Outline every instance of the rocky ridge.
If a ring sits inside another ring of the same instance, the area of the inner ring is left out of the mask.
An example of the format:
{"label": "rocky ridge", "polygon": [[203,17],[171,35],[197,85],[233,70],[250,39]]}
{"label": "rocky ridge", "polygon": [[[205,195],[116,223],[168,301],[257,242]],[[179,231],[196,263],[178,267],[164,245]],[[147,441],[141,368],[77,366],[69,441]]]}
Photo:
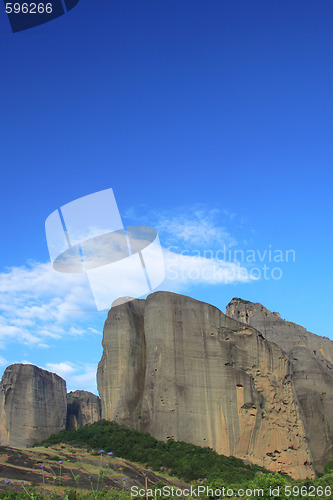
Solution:
{"label": "rocky ridge", "polygon": [[139,430],[148,432],[158,439],[166,440],[170,438],[213,448],[219,453],[249,460],[272,470],[285,472],[297,478],[314,476],[305,426],[293,383],[293,368],[285,352],[253,328],[228,317],[211,305],[184,296],[166,292],[157,292],[148,296],[146,300],[134,300],[111,308],[104,328],[103,339],[103,356],[98,368],[97,381],[102,403],[102,418],[113,420]]}
{"label": "rocky ridge", "polygon": [[25,448],[43,440],[65,428],[70,429],[75,429],[80,426],[99,420],[101,414],[100,399],[93,394],[86,391],[77,391],[69,393],[66,398],[66,383],[62,378],[55,374],[29,364],[13,364],[6,369],[0,383],[0,445],[21,448]]}
{"label": "rocky ridge", "polygon": [[321,473],[326,462],[333,459],[333,342],[327,338],[318,336],[295,324],[281,319],[279,313],[269,311],[263,305],[242,300],[243,299],[235,298],[227,305],[226,314],[230,317],[255,328],[269,341],[277,344],[286,352],[293,367],[293,381],[297,397],[301,407],[309,440],[309,445],[315,469]]}

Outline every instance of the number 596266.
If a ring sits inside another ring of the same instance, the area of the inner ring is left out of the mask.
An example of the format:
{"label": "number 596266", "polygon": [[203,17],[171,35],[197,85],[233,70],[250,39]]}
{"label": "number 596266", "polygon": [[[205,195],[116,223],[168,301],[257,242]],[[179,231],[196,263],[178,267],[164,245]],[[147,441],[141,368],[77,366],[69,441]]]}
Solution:
{"label": "number 596266", "polygon": [[40,13],[38,14],[48,13],[52,13],[52,3],[47,3],[45,4],[41,2],[39,3],[24,3],[20,4],[16,2],[17,3],[11,3],[5,2],[6,9],[6,13],[9,14],[14,13],[33,14]]}

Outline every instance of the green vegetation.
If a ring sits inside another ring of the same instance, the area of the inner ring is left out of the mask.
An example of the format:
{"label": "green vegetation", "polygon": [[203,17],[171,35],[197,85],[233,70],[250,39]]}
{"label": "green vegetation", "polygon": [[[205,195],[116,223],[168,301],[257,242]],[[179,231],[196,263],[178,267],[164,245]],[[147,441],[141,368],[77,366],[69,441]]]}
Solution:
{"label": "green vegetation", "polygon": [[170,474],[188,482],[201,479],[214,480],[229,484],[240,484],[247,483],[255,477],[256,472],[268,473],[268,471],[258,466],[245,466],[242,460],[232,457],[227,457],[218,454],[210,448],[204,448],[182,442],[177,442],[171,439],[165,443],[157,440],[149,434],[129,429],[124,426],[108,421],[102,420],[93,424],[82,427],[75,431],[62,431],[58,434],[51,436],[41,444],[45,445],[49,444],[68,443],[76,446],[80,445],[93,450],[103,449],[107,451],[113,451],[118,457],[143,464],[156,471],[165,470]]}
{"label": "green vegetation", "polygon": [[[311,499],[320,500],[318,499],[332,500],[333,480],[333,474],[320,477],[313,481],[297,482],[293,481],[286,477],[278,474],[269,473],[267,474],[257,474],[254,479],[241,489],[241,485],[235,486],[232,490],[229,485],[224,487],[223,498],[230,500],[254,500],[258,499],[265,500],[286,500],[290,499],[297,500]],[[120,491],[113,488],[88,492],[72,488],[66,488],[62,494],[55,492],[45,492],[39,490],[35,487],[30,487],[21,492],[11,491],[6,491],[0,492],[0,499],[7,500],[128,500],[133,499],[137,500],[146,499],[144,493],[136,497],[124,490]],[[220,494],[213,495],[204,493],[197,496],[196,494],[192,496],[185,495],[183,496],[175,494],[166,496],[159,493],[165,485],[161,481],[149,490],[148,496],[149,500],[170,500],[179,498],[183,499],[194,500],[200,498],[203,500],[211,500],[220,498]],[[205,484],[205,487],[214,489],[223,488],[220,483],[212,482]],[[194,487],[199,486],[196,483]]]}
{"label": "green vegetation", "polygon": [[241,298],[236,297],[232,299],[232,300],[245,304],[251,304],[251,302],[243,299]]}
{"label": "green vegetation", "polygon": [[333,460],[330,460],[325,466],[324,470],[325,474],[333,473]]}
{"label": "green vegetation", "polygon": [[5,500],[130,500],[131,497],[129,493],[125,491],[120,491],[113,489],[99,491],[87,492],[84,493],[71,488],[66,489],[63,495],[61,495],[54,493],[47,495],[40,492],[35,488],[30,488],[29,490],[20,492],[10,491],[0,492],[0,499]]}

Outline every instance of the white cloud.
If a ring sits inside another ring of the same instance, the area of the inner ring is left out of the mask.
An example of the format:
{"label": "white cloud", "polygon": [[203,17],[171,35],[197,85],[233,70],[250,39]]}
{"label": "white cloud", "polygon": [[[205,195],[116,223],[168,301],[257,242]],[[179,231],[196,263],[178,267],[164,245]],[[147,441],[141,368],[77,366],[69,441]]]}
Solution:
{"label": "white cloud", "polygon": [[183,289],[188,286],[203,284],[210,285],[224,285],[234,283],[247,283],[253,280],[248,271],[244,266],[236,262],[226,262],[218,259],[213,253],[211,258],[198,255],[193,256],[189,255],[176,253],[165,249],[164,254],[166,274],[166,279],[162,286],[164,290],[166,285],[179,289]]}
{"label": "white cloud", "polygon": [[64,378],[65,378],[69,375],[73,374],[76,371],[74,367],[73,363],[67,362],[62,362],[58,363],[48,363],[46,364],[46,368],[47,370],[55,373]]}
{"label": "white cloud", "polygon": [[97,367],[93,364],[85,364],[73,363],[69,361],[63,361],[65,362],[53,363],[46,363],[46,370],[51,371],[63,378],[66,382],[68,392],[76,390],[86,390],[97,394],[96,375]]}
{"label": "white cloud", "polygon": [[102,332],[98,330],[94,329],[96,328],[88,327],[87,329],[93,333],[98,335],[101,336]]}
{"label": "white cloud", "polygon": [[191,214],[181,214],[171,217],[162,216],[156,228],[161,234],[167,234],[167,242],[180,242],[188,247],[203,248],[203,247],[212,246],[214,247],[223,245],[230,246],[236,245],[237,242],[234,236],[224,227],[219,224],[216,220],[218,212],[214,210],[210,211],[202,211],[198,210]]}
{"label": "white cloud", "polygon": [[221,285],[252,282],[255,278],[250,275],[247,266],[243,263],[227,259],[228,250],[237,246],[237,237],[232,233],[234,229],[240,225],[236,214],[227,210],[211,209],[198,203],[192,206],[175,207],[171,210],[158,212],[151,211],[142,216],[137,213],[137,209],[131,208],[126,212],[125,217],[153,227],[157,230],[164,248],[163,252],[166,274],[166,278],[158,289],[183,292],[190,286],[197,285]]}
{"label": "white cloud", "polygon": [[0,273],[0,348],[4,347],[11,342],[19,342],[27,345],[43,348],[49,347],[49,340],[57,340],[69,335],[82,335],[89,332],[76,323],[82,320],[84,311],[89,310],[94,312],[95,308],[85,274],[68,274],[55,272],[50,263],[35,263],[24,266],[14,267],[5,272]]}
{"label": "white cloud", "polygon": [[8,365],[8,361],[2,356],[0,356],[0,367],[3,367]]}
{"label": "white cloud", "polygon": [[136,209],[132,208],[126,211],[125,218],[132,218],[145,224],[152,225],[158,232],[163,242],[164,246],[177,243],[185,248],[196,248],[217,247],[222,245],[233,246],[238,244],[233,232],[226,228],[232,222],[234,228],[234,224],[233,220],[237,215],[226,210],[210,209],[200,203],[190,206],[186,206],[176,207],[171,210],[158,212],[154,211],[148,212],[143,216],[137,214]]}
{"label": "white cloud", "polygon": [[68,390],[87,390],[94,393],[98,395],[96,377],[97,370],[97,366],[93,365],[85,365],[83,369],[81,369],[79,373],[77,373],[71,377],[68,382]]}

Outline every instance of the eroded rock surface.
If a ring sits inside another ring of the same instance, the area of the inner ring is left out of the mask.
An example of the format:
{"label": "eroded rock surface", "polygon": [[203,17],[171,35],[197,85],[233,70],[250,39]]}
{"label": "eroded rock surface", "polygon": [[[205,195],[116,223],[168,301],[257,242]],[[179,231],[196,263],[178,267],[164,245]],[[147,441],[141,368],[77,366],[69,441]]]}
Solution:
{"label": "eroded rock surface", "polygon": [[322,472],[327,461],[333,459],[333,342],[327,338],[318,336],[309,332],[305,328],[282,319],[278,313],[271,312],[259,303],[254,303],[235,298],[228,304],[226,311],[227,315],[257,329],[266,339],[279,345],[283,350],[287,352],[290,360],[293,365],[293,381],[297,396],[305,419],[314,466],[318,472]]}
{"label": "eroded rock surface", "polygon": [[13,364],[6,369],[0,383],[0,444],[19,448],[29,446],[46,438],[53,433],[58,432],[66,426],[66,382],[59,376],[32,365],[24,364]]}
{"label": "eroded rock surface", "polygon": [[110,419],[134,428],[148,432],[160,440],[171,438],[213,448],[220,453],[246,459],[275,471],[283,471],[297,478],[312,477],[313,471],[303,419],[293,384],[293,371],[287,355],[281,348],[265,339],[258,331],[227,316],[213,306],[184,296],[166,292],[152,293],[146,300],[135,300],[111,308],[104,328],[103,343],[103,356],[98,368],[97,381],[102,403],[102,418]]}
{"label": "eroded rock surface", "polygon": [[78,391],[71,392],[67,394],[67,423],[66,428],[69,430],[74,430],[87,424],[91,424],[101,419],[101,402],[99,397],[88,391],[76,390]]}
{"label": "eroded rock surface", "polygon": [[118,421],[130,426],[134,414],[138,415],[138,409],[141,405],[145,380],[146,364],[146,341],[144,329],[144,316],[145,300],[136,299],[113,307],[109,312],[104,327],[103,342],[103,355],[98,367],[97,376],[97,384],[102,406],[102,418]]}

